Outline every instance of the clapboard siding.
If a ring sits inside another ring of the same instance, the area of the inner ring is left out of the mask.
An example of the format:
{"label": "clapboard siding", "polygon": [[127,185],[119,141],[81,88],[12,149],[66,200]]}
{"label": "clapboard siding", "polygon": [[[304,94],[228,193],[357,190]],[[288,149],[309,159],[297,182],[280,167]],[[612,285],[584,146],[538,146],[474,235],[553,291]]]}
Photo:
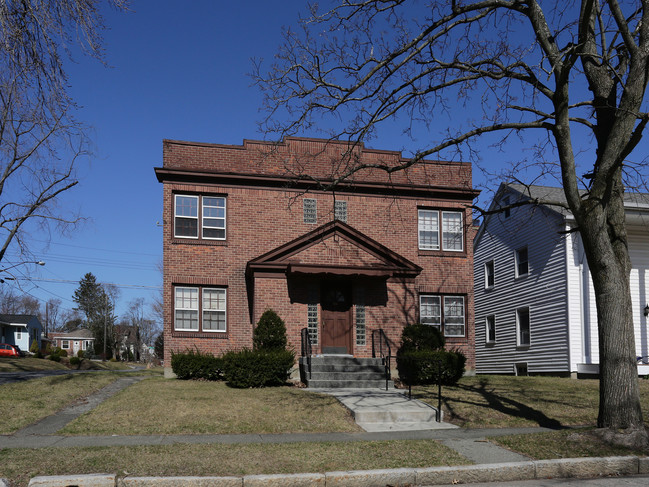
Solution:
{"label": "clapboard siding", "polygon": [[[499,214],[490,216],[477,236],[474,257],[476,337],[476,373],[513,373],[515,363],[527,363],[529,373],[564,372],[569,371],[569,351],[567,301],[568,285],[565,274],[566,264],[566,235],[560,233],[564,228],[562,215],[545,207],[524,206],[512,209],[509,217]],[[529,306],[531,344],[527,349],[516,346],[516,309]],[[526,245],[528,249],[530,272],[526,277],[515,278],[515,250]],[[496,343],[485,344],[485,321],[487,315],[496,315]],[[495,286],[491,289],[485,289],[484,264],[493,259],[495,266]]]}

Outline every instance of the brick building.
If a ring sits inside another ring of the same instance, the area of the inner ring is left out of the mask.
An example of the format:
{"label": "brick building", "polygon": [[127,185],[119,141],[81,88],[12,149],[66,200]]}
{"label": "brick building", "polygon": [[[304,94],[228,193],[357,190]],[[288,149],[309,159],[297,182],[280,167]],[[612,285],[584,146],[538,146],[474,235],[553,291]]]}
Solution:
{"label": "brick building", "polygon": [[474,368],[473,267],[472,228],[470,205],[477,192],[472,189],[471,166],[465,163],[425,161],[389,175],[381,169],[367,168],[347,177],[330,192],[322,185],[345,174],[351,161],[392,167],[405,162],[400,152],[351,147],[346,143],[288,137],[280,144],[246,140],[241,146],[209,144],[164,140],[163,145],[163,166],[154,170],[163,186],[164,226],[163,230],[165,322],[164,329],[166,373],[170,373],[170,352],[192,349],[218,354],[227,350],[252,346],[253,327],[265,309],[272,308],[286,321],[289,343],[300,353],[300,330],[307,328],[316,354],[340,353],[363,357],[372,356],[371,331],[382,328],[396,351],[403,326],[419,321],[440,327],[446,337],[447,347],[461,349],[467,356],[467,368]]}

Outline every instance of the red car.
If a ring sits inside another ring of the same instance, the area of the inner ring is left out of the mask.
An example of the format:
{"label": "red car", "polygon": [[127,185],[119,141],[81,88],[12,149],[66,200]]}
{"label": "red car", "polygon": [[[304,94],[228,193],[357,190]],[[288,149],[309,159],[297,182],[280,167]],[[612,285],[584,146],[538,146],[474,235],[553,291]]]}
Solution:
{"label": "red car", "polygon": [[7,344],[3,343],[0,343],[0,357],[20,357],[20,353],[14,345]]}

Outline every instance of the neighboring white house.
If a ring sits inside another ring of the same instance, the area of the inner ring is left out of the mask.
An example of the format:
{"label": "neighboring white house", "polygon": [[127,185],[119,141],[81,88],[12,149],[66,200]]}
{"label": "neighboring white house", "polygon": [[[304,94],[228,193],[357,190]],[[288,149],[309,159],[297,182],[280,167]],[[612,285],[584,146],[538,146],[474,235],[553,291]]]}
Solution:
{"label": "neighboring white house", "polygon": [[34,339],[36,339],[40,350],[41,345],[41,340],[42,326],[39,320],[35,315],[15,314],[0,314],[0,342],[19,346],[21,350],[28,352]]}
{"label": "neighboring white house", "polygon": [[[477,232],[474,242],[476,372],[514,374],[554,373],[589,374],[598,372],[599,355],[598,350],[597,317],[593,287],[582,244],[571,214],[560,207],[544,205],[524,205],[486,217]],[[639,360],[639,375],[649,374],[649,338],[647,329],[649,293],[649,195],[628,193],[625,202],[629,252],[632,263],[631,282],[636,349]],[[508,185],[502,184],[491,205],[492,210],[521,201],[538,198],[542,201],[565,201],[563,189],[539,186]]]}
{"label": "neighboring white house", "polygon": [[77,355],[78,351],[94,350],[94,344],[95,338],[90,330],[84,328],[80,328],[69,333],[57,332],[50,333],[49,338],[53,341],[53,345],[64,350],[68,353],[68,356]]}

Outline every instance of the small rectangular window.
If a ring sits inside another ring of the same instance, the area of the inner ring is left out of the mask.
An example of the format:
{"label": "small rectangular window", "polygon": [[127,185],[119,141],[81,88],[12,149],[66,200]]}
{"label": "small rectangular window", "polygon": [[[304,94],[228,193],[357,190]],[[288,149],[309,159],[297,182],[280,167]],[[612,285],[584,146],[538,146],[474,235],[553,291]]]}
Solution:
{"label": "small rectangular window", "polygon": [[174,237],[213,240],[226,240],[226,196],[201,196],[177,194],[174,197]]}
{"label": "small rectangular window", "polygon": [[303,198],[303,219],[304,223],[311,224],[317,224],[317,200],[310,198]]}
{"label": "small rectangular window", "polygon": [[418,212],[418,233],[419,249],[426,250],[439,250],[439,212],[432,210],[424,210],[420,209]]}
{"label": "small rectangular window", "polygon": [[318,305],[318,292],[315,285],[311,285],[308,289],[307,320],[307,327],[311,344],[315,346],[318,344],[318,328],[319,324]]}
{"label": "small rectangular window", "polygon": [[530,319],[529,308],[525,307],[526,308],[520,308],[516,310],[517,339],[517,346],[522,347],[529,347],[531,343],[530,330]]}
{"label": "small rectangular window", "polygon": [[347,201],[342,201],[336,200],[334,206],[334,218],[345,223],[347,222]]}
{"label": "small rectangular window", "polygon": [[175,329],[179,330],[198,331],[199,327],[198,300],[198,288],[180,287],[175,287]]}
{"label": "small rectangular window", "polygon": [[485,321],[485,339],[486,343],[496,343],[496,324],[495,315],[487,315]]}
{"label": "small rectangular window", "polygon": [[213,239],[224,240],[226,237],[226,198],[222,197],[203,197],[203,216],[202,225],[203,238],[208,239]]}
{"label": "small rectangular window", "polygon": [[366,313],[364,301],[364,294],[363,289],[359,288],[357,292],[356,301],[355,313],[356,323],[356,345],[361,346],[366,345]]}
{"label": "small rectangular window", "polygon": [[485,288],[489,288],[494,287],[495,283],[495,264],[493,260],[486,262],[484,266]]}
{"label": "small rectangular window", "polygon": [[460,296],[455,296],[451,297],[444,297],[444,336],[461,337],[465,335],[465,321],[464,298]]}
{"label": "small rectangular window", "polygon": [[446,251],[463,251],[463,231],[462,214],[459,212],[448,212],[444,211],[442,214],[442,248]]}
{"label": "small rectangular window", "polygon": [[529,272],[528,251],[528,247],[523,247],[516,250],[515,255],[515,267],[516,277],[526,276]]}
{"label": "small rectangular window", "polygon": [[175,195],[175,209],[174,232],[174,236],[186,238],[198,238],[198,196],[179,195]]}
{"label": "small rectangular window", "polygon": [[226,332],[226,290],[222,288],[207,288],[203,290],[203,331],[211,331]]}
{"label": "small rectangular window", "polygon": [[70,342],[67,340],[63,340],[61,346],[62,349],[66,349],[66,350],[70,348]]}

